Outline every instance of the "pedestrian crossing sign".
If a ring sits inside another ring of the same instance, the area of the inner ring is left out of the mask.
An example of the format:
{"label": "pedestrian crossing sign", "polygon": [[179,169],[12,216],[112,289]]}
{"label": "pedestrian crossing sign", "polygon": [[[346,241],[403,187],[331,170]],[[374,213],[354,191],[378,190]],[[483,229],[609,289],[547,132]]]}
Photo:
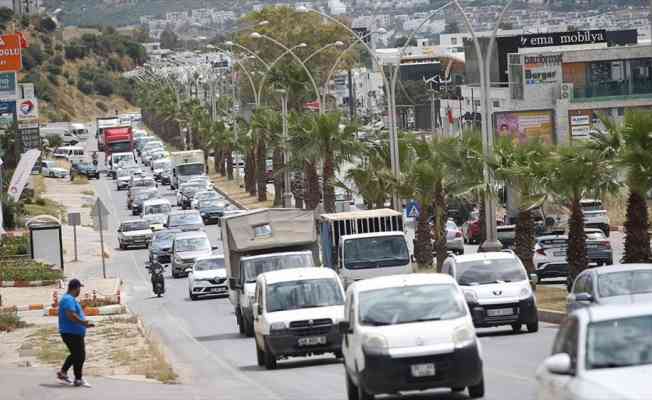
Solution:
{"label": "pedestrian crossing sign", "polygon": [[407,204],[406,209],[406,211],[407,217],[414,218],[418,218],[420,211],[418,203],[415,201],[411,201]]}

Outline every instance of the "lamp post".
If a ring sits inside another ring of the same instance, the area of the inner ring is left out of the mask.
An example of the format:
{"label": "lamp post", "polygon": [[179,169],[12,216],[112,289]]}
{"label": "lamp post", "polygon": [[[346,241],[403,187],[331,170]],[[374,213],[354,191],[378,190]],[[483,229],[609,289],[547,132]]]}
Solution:
{"label": "lamp post", "polygon": [[288,132],[288,94],[286,89],[275,89],[281,96],[282,120],[282,135],[284,144],[283,149],[284,164],[286,165],[284,172],[284,190],[282,196],[283,206],[286,208],[292,208],[292,194],[290,190],[290,178],[288,164],[289,166],[289,148],[288,141],[289,143]]}

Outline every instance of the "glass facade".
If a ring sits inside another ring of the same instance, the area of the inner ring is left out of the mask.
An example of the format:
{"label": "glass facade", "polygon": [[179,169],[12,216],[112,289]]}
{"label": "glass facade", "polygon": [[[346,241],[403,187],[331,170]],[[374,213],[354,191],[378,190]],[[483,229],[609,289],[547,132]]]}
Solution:
{"label": "glass facade", "polygon": [[581,100],[590,98],[609,97],[639,97],[648,95],[652,96],[652,58],[645,58],[641,59],[606,61],[586,63],[586,80],[579,84],[575,81],[574,96],[576,100]]}

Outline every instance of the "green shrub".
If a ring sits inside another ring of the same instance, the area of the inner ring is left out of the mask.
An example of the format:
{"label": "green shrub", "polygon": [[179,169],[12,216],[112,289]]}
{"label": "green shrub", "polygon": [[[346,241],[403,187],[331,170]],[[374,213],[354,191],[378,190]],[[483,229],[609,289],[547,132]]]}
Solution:
{"label": "green shrub", "polygon": [[53,85],[58,86],[59,86],[58,76],[52,74],[48,74],[47,77],[48,81],[52,83]]}
{"label": "green shrub", "polygon": [[62,69],[60,65],[54,64],[48,64],[47,69],[48,73],[54,75],[61,75],[62,71]]}
{"label": "green shrub", "polygon": [[41,65],[45,59],[45,55],[43,49],[40,45],[36,43],[32,43],[27,49],[22,49],[22,56],[23,66],[25,70],[30,70]]}
{"label": "green shrub", "polygon": [[84,56],[82,47],[77,43],[76,42],[65,46],[64,49],[64,55],[66,59],[70,60],[74,60],[82,58]]}
{"label": "green shrub", "polygon": [[100,101],[97,101],[95,104],[98,109],[105,113],[109,111],[109,107],[104,103]]}
{"label": "green shrub", "polygon": [[5,236],[0,243],[0,256],[6,257],[9,256],[27,255],[30,251],[29,239],[27,235],[21,236]]}
{"label": "green shrub", "polygon": [[45,17],[41,18],[37,27],[38,30],[45,33],[49,33],[53,32],[57,29],[57,25],[56,23],[52,18],[48,17]]}
{"label": "green shrub", "polygon": [[94,88],[96,92],[100,95],[105,96],[111,96],[113,93],[113,82],[109,79],[105,78],[101,78],[97,80],[96,80],[94,84]]}
{"label": "green shrub", "polygon": [[15,259],[11,260],[4,260],[0,266],[0,281],[28,281],[51,280],[63,279],[63,274],[61,270],[53,269],[48,265],[44,263],[29,259]]}
{"label": "green shrub", "polygon": [[[65,61],[63,57],[59,54],[52,58],[52,64],[59,66],[59,67],[64,65]],[[61,45],[56,45],[59,46]]]}
{"label": "green shrub", "polygon": [[80,79],[77,83],[77,86],[79,90],[83,93],[87,95],[93,94],[94,92],[94,86],[91,82],[83,80]]}
{"label": "green shrub", "polygon": [[18,328],[24,327],[26,325],[20,318],[16,310],[5,310],[0,312],[0,332],[10,332]]}

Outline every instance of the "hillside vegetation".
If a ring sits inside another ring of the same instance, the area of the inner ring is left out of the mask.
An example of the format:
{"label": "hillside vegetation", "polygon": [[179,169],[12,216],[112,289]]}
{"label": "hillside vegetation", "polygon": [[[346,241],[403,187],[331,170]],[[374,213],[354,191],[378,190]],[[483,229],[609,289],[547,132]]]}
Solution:
{"label": "hillside vegetation", "polygon": [[145,51],[141,44],[129,37],[119,34],[112,28],[105,28],[94,33],[84,33],[75,39],[64,42],[57,26],[49,17],[35,17],[16,20],[8,9],[0,9],[0,25],[6,27],[6,31],[16,30],[24,32],[30,47],[23,49],[23,68],[18,77],[19,81],[34,83],[39,103],[42,122],[51,121],[87,120],[97,116],[133,108],[131,104],[134,95],[133,82],[121,77],[121,73],[145,62]]}

